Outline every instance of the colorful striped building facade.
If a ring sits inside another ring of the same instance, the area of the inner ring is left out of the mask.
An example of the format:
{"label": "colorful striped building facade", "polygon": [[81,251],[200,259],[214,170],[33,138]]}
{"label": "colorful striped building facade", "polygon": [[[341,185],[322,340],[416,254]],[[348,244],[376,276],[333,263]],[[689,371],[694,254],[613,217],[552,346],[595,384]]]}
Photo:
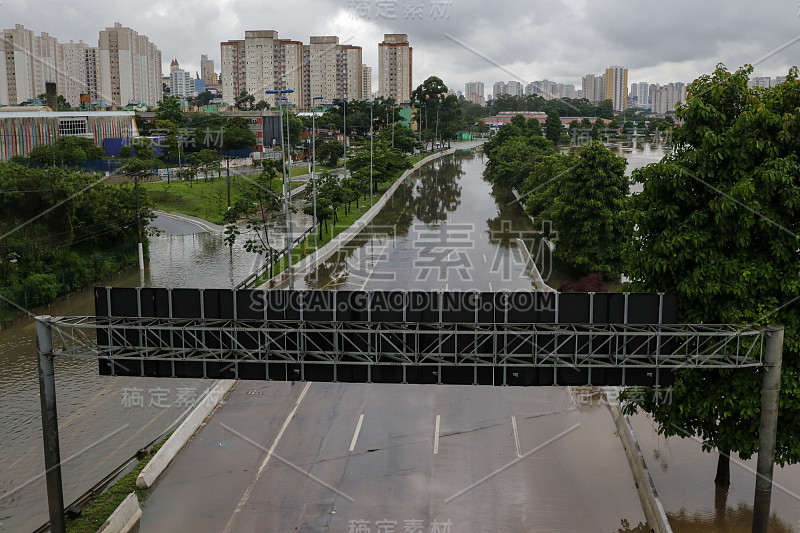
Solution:
{"label": "colorful striped building facade", "polygon": [[115,138],[128,138],[139,137],[133,112],[0,112],[0,161],[7,161],[15,155],[26,156],[36,144],[50,144],[62,136],[78,136],[93,139],[96,144],[101,147],[106,139]]}

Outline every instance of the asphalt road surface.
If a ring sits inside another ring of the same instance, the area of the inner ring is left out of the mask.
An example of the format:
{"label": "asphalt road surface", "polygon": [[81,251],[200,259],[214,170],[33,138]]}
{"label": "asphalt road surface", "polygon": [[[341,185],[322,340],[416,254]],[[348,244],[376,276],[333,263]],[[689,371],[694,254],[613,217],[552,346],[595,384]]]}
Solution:
{"label": "asphalt road surface", "polygon": [[566,388],[511,388],[360,384],[250,382],[242,381],[177,457],[144,506],[141,531],[284,532],[427,532],[524,531],[617,532],[623,518],[634,527],[644,520],[630,471],[606,406],[577,404]]}

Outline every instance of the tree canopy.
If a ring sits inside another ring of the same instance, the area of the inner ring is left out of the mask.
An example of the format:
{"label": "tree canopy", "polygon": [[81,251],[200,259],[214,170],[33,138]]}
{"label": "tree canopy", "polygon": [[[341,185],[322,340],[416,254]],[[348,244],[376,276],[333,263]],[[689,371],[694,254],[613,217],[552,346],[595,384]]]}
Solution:
{"label": "tree canopy", "polygon": [[[680,322],[780,324],[786,326],[776,457],[778,464],[800,460],[796,428],[800,426],[799,307],[791,304],[800,292],[800,280],[798,276],[800,217],[800,138],[797,128],[800,123],[800,86],[797,69],[792,68],[785,83],[765,89],[748,87],[749,66],[732,73],[720,64],[712,74],[701,76],[687,88],[687,102],[678,106],[676,116],[686,124],[675,129],[673,139],[675,151],[660,161],[633,172],[633,180],[643,183],[643,191],[630,201],[626,270],[635,290],[670,292],[678,295]],[[694,370],[677,372],[671,403],[659,403],[649,398],[631,400],[626,409],[642,408],[652,413],[662,435],[700,436],[706,449],[735,452],[745,460],[757,451],[760,414],[760,375],[759,371]]]}

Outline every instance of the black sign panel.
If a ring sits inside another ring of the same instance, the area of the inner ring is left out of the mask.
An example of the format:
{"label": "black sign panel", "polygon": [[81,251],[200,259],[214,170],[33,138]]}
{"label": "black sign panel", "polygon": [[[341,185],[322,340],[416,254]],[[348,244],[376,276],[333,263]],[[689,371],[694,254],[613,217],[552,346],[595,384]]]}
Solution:
{"label": "black sign panel", "polygon": [[[620,355],[621,343],[609,342],[591,348],[595,358],[609,356],[609,365],[544,366],[533,361],[533,351],[567,355],[588,352],[589,336],[550,335],[535,339],[515,332],[531,324],[671,324],[677,321],[677,300],[674,295],[601,293],[354,291],[117,288],[94,288],[97,317],[204,319],[204,328],[187,327],[170,331],[156,327],[124,328],[118,325],[98,330],[98,343],[108,354],[99,361],[101,375],[362,382],[471,384],[526,386],[565,385],[671,385],[673,378],[672,369],[646,367],[613,367],[611,357]],[[626,353],[668,353],[672,342],[644,336],[624,339]],[[234,331],[224,329],[228,320],[246,326]],[[464,363],[462,355],[469,355],[483,364]],[[217,327],[208,327],[208,320],[218,320]]]}

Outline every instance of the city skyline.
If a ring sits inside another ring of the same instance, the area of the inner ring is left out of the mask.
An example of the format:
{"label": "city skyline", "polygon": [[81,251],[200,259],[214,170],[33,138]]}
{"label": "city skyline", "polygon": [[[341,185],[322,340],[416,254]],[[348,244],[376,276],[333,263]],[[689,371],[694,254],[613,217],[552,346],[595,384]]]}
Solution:
{"label": "city skyline", "polygon": [[[0,15],[8,28],[19,23],[32,30],[58,36],[60,42],[76,41],[95,42],[97,29],[110,26],[117,21],[148,37],[162,51],[162,71],[167,72],[170,59],[177,58],[185,70],[193,73],[201,70],[200,55],[205,54],[219,67],[221,61],[219,43],[250,29],[270,29],[305,40],[312,35],[340,35],[342,44],[353,44],[364,47],[363,63],[373,68],[373,88],[377,88],[378,52],[373,43],[382,42],[384,33],[406,33],[415,49],[412,77],[418,82],[437,74],[451,89],[462,90],[468,81],[483,81],[489,87],[494,81],[517,79],[524,84],[541,78],[580,86],[582,76],[610,65],[625,65],[629,70],[629,80],[665,84],[679,79],[688,83],[701,74],[710,73],[719,61],[734,69],[745,63],[759,62],[752,76],[782,76],[795,61],[797,44],[780,51],[781,47],[797,36],[797,5],[786,3],[767,5],[712,2],[701,5],[679,0],[656,18],[643,10],[625,9],[625,17],[619,17],[617,5],[608,2],[568,5],[533,1],[522,15],[510,12],[513,6],[494,6],[488,13],[479,2],[469,0],[457,3],[426,0],[421,14],[406,17],[403,0],[397,0],[395,14],[379,13],[377,0],[346,2],[300,0],[291,6],[273,6],[267,18],[261,5],[251,0],[235,0],[219,5],[203,0],[190,4],[179,1],[165,5],[148,2],[124,2],[114,6],[114,14],[109,14],[106,4],[90,0],[78,7],[56,5],[45,0],[33,7],[7,2],[0,5]],[[549,47],[529,47],[532,34],[541,42],[559,43]],[[507,27],[500,40],[489,28]],[[575,39],[563,39],[566,26]],[[767,33],[757,31],[757,27],[770,28]]]}

